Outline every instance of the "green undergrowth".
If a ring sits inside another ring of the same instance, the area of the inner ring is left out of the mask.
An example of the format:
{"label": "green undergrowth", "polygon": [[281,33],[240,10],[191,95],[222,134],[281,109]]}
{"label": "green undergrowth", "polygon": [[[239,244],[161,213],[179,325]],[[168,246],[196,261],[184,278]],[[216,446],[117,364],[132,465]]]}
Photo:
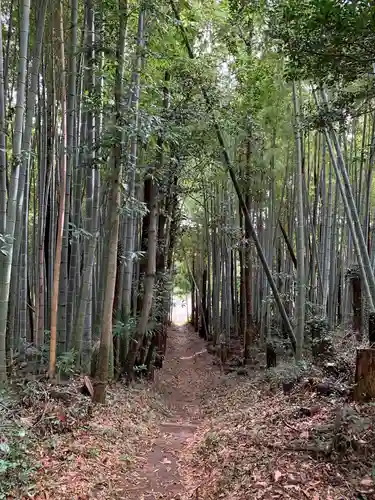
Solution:
{"label": "green undergrowth", "polygon": [[316,374],[316,369],[310,362],[306,361],[302,361],[297,363],[285,362],[280,362],[277,367],[268,369],[265,375],[265,380],[270,383],[271,388],[279,388],[284,383],[293,383],[297,382],[302,378],[309,375]]}
{"label": "green undergrowth", "polygon": [[30,494],[33,488],[32,478],[39,465],[31,457],[31,452],[36,442],[36,436],[33,436],[32,429],[24,422],[20,416],[20,402],[18,398],[7,389],[0,390],[0,499],[11,498],[20,498],[24,495]]}

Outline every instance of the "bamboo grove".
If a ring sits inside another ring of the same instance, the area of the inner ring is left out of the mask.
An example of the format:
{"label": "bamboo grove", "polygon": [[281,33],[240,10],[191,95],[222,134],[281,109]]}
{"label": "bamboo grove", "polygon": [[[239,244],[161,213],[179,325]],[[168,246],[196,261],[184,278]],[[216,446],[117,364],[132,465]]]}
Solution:
{"label": "bamboo grove", "polygon": [[103,402],[107,380],[124,376],[128,379],[162,365],[174,285],[192,294],[192,322],[202,335],[220,347],[224,357],[233,340],[241,338],[245,362],[249,357],[252,345],[260,340],[272,365],[276,338],[300,361],[311,344],[311,330],[333,331],[339,325],[351,326],[361,337],[372,323],[375,300],[373,225],[373,176],[375,133],[373,105],[375,13],[369,1],[345,2],[340,0],[256,2],[95,0],[1,0],[0,63],[0,380],[5,381],[21,368],[53,377],[66,373],[91,373],[96,377],[95,399]]}

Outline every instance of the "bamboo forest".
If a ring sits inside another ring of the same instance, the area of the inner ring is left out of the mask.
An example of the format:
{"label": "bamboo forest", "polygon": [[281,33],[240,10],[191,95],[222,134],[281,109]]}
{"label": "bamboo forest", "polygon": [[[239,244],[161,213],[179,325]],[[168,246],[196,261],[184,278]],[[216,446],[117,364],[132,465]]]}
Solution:
{"label": "bamboo forest", "polygon": [[369,0],[0,0],[0,499],[251,500],[266,499],[375,500],[375,2]]}

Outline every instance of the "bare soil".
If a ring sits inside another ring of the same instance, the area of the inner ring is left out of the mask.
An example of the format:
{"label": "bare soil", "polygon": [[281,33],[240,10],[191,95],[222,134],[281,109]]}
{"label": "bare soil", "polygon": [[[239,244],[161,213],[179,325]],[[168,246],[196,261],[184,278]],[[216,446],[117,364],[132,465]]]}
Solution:
{"label": "bare soil", "polygon": [[213,369],[211,356],[205,352],[205,344],[190,327],[186,326],[173,326],[169,332],[167,354],[165,363],[162,370],[157,372],[155,379],[155,389],[162,397],[164,402],[170,413],[170,418],[159,423],[159,435],[153,442],[150,450],[145,459],[144,464],[139,471],[140,483],[128,489],[128,496],[124,497],[130,500],[184,499],[188,497],[183,478],[180,472],[180,460],[181,452],[194,437],[199,425],[204,421],[204,415],[202,409],[202,402],[217,383],[217,370]]}

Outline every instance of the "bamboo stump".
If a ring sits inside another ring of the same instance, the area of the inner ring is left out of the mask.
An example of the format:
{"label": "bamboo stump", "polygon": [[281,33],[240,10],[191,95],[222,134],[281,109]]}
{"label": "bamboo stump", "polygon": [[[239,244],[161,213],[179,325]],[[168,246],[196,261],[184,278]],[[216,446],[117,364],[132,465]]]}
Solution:
{"label": "bamboo stump", "polygon": [[355,380],[356,384],[354,390],[353,396],[356,401],[367,401],[371,399],[375,399],[375,349],[369,348],[365,349],[358,349],[357,351]]}
{"label": "bamboo stump", "polygon": [[355,332],[362,333],[362,297],[361,284],[361,280],[359,276],[353,276],[351,280],[352,286],[352,297],[353,319],[353,329]]}
{"label": "bamboo stump", "polygon": [[370,345],[375,344],[375,313],[371,312],[369,315],[368,326],[368,337]]}
{"label": "bamboo stump", "polygon": [[228,347],[226,343],[225,342],[221,342],[220,347],[220,359],[222,364],[225,364],[228,358]]}
{"label": "bamboo stump", "polygon": [[267,342],[266,349],[266,362],[267,368],[277,367],[277,357],[276,352],[272,344],[268,343]]}

